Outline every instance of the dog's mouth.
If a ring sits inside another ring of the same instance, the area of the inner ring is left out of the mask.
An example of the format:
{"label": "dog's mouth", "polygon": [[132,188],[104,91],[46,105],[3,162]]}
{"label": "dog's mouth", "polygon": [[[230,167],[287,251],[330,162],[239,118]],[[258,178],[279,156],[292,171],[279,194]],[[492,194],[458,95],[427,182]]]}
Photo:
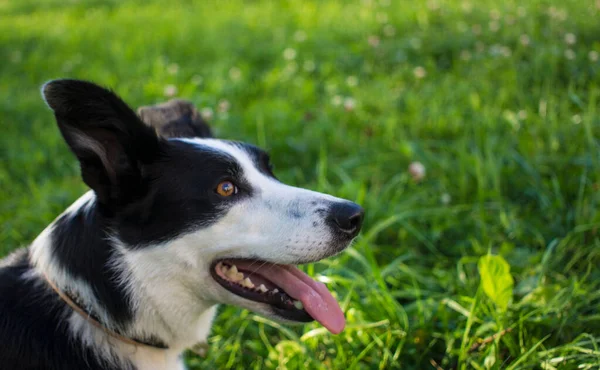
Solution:
{"label": "dog's mouth", "polygon": [[264,261],[240,259],[223,259],[213,263],[211,267],[211,273],[213,277],[219,284],[232,293],[248,300],[269,305],[275,314],[290,321],[305,322],[316,320],[334,334],[341,332],[345,325],[345,318],[337,302],[328,290],[325,285],[314,280],[295,266],[269,263]]}

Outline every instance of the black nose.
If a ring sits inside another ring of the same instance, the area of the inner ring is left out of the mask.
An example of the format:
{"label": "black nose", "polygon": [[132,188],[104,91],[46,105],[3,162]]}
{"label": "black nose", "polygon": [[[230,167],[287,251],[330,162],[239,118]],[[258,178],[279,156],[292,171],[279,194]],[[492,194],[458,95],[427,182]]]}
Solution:
{"label": "black nose", "polygon": [[355,237],[359,232],[361,228],[364,216],[364,211],[362,207],[352,202],[339,202],[332,205],[329,210],[330,213],[328,217],[331,226],[337,230],[351,237]]}

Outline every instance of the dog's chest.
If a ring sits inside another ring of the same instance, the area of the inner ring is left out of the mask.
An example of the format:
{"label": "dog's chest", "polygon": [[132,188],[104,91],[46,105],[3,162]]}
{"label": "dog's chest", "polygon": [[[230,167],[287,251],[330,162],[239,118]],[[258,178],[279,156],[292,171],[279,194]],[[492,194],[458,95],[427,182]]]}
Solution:
{"label": "dog's chest", "polygon": [[185,341],[185,344],[177,345],[172,345],[170,349],[165,350],[146,348],[125,348],[130,346],[126,345],[119,351],[125,355],[137,370],[154,370],[158,369],[171,370],[185,370],[186,367],[183,361],[182,354],[185,349],[190,348],[191,343],[195,343],[206,344],[209,336],[213,318],[216,312],[216,306],[213,306],[199,317],[195,325],[194,338]]}
{"label": "dog's chest", "polygon": [[154,370],[158,369],[171,370],[185,370],[186,368],[181,353],[177,350],[170,350],[166,351],[162,350],[156,351],[157,350],[139,349],[136,352],[131,354],[130,360],[137,370]]}

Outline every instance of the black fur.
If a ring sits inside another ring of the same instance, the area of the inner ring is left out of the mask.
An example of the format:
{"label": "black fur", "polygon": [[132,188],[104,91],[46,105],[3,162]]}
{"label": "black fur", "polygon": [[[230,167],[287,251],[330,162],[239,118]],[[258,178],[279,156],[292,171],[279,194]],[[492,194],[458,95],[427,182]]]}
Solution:
{"label": "black fur", "polygon": [[[230,200],[220,199],[214,190],[220,181],[233,180],[240,188],[242,194],[251,194],[252,190],[240,176],[241,170],[235,159],[219,152],[176,140],[163,140],[134,113],[121,99],[111,92],[92,83],[73,80],[58,80],[46,84],[43,91],[49,105],[54,110],[57,121],[63,135],[80,162],[84,181],[94,190],[97,196],[97,212],[93,213],[103,230],[94,232],[103,233],[109,226],[127,244],[136,248],[166,241],[190,229],[208,225],[226,211]],[[81,146],[81,138],[75,135],[84,135],[86,140],[100,145],[100,153]],[[110,252],[102,250],[103,257],[107,257]],[[101,159],[104,154],[107,158]]]}
{"label": "black fur", "polygon": [[[253,190],[243,178],[239,164],[232,158],[223,153],[178,140],[171,140],[163,144],[164,149],[160,158],[145,170],[150,184],[148,194],[142,199],[119,211],[116,215],[113,223],[121,240],[135,248],[141,248],[147,245],[167,241],[187,231],[207,226],[224,214],[234,201],[240,200],[245,196],[250,196]],[[221,198],[215,191],[217,185],[223,180],[231,180],[239,187],[240,193],[233,199]]]}
{"label": "black fur", "polygon": [[154,161],[160,151],[160,140],[152,129],[143,123],[135,113],[117,96],[110,91],[88,82],[75,80],[57,80],[47,83],[43,88],[43,93],[47,103],[54,112],[59,128],[65,140],[80,162],[82,177],[86,184],[96,192],[99,201],[106,210],[115,210],[127,204],[132,200],[144,195],[148,186],[143,177],[143,165]]}
{"label": "black fur", "polygon": [[133,365],[117,368],[97,357],[90,348],[85,347],[76,339],[69,337],[65,320],[72,311],[40,277],[26,277],[33,270],[29,262],[27,249],[22,249],[0,262],[0,289],[0,369],[13,370],[134,370]]}
{"label": "black fur", "polygon": [[118,328],[123,327],[131,321],[133,313],[127,302],[127,294],[117,283],[117,272],[110,268],[109,262],[114,252],[107,239],[107,221],[98,212],[94,204],[93,204],[82,208],[71,214],[65,214],[56,222],[51,235],[53,254],[60,268],[66,270],[72,276],[83,280],[91,287],[96,297],[102,304],[111,318],[111,323]]}

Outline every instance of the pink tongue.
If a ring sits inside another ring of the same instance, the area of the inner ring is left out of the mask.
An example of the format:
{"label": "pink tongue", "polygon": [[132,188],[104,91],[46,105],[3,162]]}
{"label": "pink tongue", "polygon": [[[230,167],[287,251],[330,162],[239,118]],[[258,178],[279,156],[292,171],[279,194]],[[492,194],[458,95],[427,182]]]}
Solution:
{"label": "pink tongue", "polygon": [[316,281],[294,266],[286,265],[277,265],[271,264],[259,266],[254,262],[244,261],[238,261],[233,262],[241,269],[254,272],[259,274],[283,289],[289,296],[302,302],[305,310],[317,321],[334,334],[340,333],[345,328],[345,317],[338,303],[324,284]]}

